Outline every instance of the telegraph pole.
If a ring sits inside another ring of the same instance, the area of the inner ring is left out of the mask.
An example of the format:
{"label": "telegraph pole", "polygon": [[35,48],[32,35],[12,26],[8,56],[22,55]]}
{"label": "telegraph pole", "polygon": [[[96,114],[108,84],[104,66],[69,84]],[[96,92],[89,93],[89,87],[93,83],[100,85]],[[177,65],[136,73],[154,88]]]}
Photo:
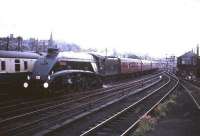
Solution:
{"label": "telegraph pole", "polygon": [[8,52],[9,48],[9,37],[7,37],[6,40],[6,49]]}

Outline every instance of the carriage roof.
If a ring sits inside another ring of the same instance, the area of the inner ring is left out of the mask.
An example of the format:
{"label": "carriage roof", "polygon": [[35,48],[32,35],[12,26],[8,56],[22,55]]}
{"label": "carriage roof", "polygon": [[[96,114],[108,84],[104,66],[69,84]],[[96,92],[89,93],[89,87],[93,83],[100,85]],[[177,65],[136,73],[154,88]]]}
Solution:
{"label": "carriage roof", "polygon": [[0,57],[3,58],[25,58],[32,59],[36,59],[40,57],[41,56],[35,53],[27,52],[13,51],[6,51],[0,50]]}

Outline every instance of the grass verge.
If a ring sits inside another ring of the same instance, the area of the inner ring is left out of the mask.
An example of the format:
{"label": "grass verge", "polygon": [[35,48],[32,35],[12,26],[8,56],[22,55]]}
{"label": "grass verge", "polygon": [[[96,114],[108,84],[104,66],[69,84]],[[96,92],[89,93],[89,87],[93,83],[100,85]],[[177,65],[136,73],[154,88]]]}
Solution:
{"label": "grass verge", "polygon": [[151,115],[148,115],[143,118],[142,119],[139,123],[137,128],[132,135],[133,136],[143,136],[148,132],[154,130],[155,126],[159,120],[160,119],[166,117],[169,110],[169,108],[171,105],[175,105],[176,104],[176,100],[177,96],[176,94],[171,94],[166,101],[165,101],[157,106],[154,110]]}

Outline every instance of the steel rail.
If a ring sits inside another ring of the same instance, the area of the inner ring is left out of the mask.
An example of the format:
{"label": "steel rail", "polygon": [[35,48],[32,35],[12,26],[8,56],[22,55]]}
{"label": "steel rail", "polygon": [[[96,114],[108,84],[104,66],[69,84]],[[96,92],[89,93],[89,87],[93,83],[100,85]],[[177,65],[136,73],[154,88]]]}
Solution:
{"label": "steel rail", "polygon": [[111,117],[102,122],[94,127],[90,129],[82,134],[80,135],[83,136],[88,135],[92,133],[97,129],[98,129],[111,121],[127,111],[138,104],[144,101],[144,100],[157,92],[162,88],[166,86],[170,83],[171,79],[169,78],[168,82],[162,86],[151,93],[144,97],[138,101],[134,103],[128,107],[119,112]]}
{"label": "steel rail", "polygon": [[110,89],[116,89],[120,87],[124,87],[128,85],[134,84],[138,82],[140,82],[144,80],[148,80],[149,79],[157,76],[161,74],[162,74],[162,72],[154,75],[149,76],[151,77],[147,77],[133,81],[126,83],[124,83],[111,86],[113,87],[103,88],[92,90],[85,92],[85,91],[77,93],[72,93],[56,97],[43,99],[41,101],[40,99],[38,100],[29,101],[29,102],[24,101],[18,104],[11,105],[2,107],[0,107],[1,114],[3,110],[9,111],[9,109],[17,109],[18,111],[24,109],[25,107],[23,106],[29,106],[27,107],[31,108],[30,105],[34,105],[33,106],[39,103],[39,104],[42,103],[41,105],[45,104],[41,102],[43,102],[47,101],[48,102],[47,103],[51,104],[53,103],[49,102],[48,101],[53,101],[57,100],[59,101],[61,99],[74,99],[71,97],[75,97],[73,98],[83,95],[87,95],[91,93],[98,92]]}
{"label": "steel rail", "polygon": [[116,99],[112,101],[98,107],[90,110],[91,111],[87,111],[81,114],[70,119],[66,120],[62,123],[60,123],[54,126],[49,128],[46,130],[44,130],[35,134],[34,136],[42,136],[52,132],[53,131],[57,130],[58,129],[63,127],[64,126],[69,125],[75,121],[77,121],[82,118],[101,110],[104,109],[109,106],[122,100],[127,98],[131,96],[139,93],[144,91],[146,89],[160,82],[161,80],[161,78],[158,82],[157,80],[156,82],[149,85],[143,88],[138,89],[138,90],[127,95],[123,96],[118,99]]}
{"label": "steel rail", "polygon": [[[195,104],[198,110],[200,110],[200,105],[192,94],[192,93],[188,88],[187,86],[186,88],[186,84],[185,86],[182,82],[181,85],[188,94],[192,100]],[[196,86],[194,86],[194,85],[190,83],[190,85],[199,90],[200,90],[200,88]]]}
{"label": "steel rail", "polygon": [[133,124],[123,133],[119,136],[128,136],[133,128],[136,127],[137,124],[146,116],[156,108],[160,103],[166,99],[169,94],[173,92],[178,85],[180,81],[179,80],[178,78],[173,75],[169,74],[172,76],[177,80],[177,82],[174,87],[169,90],[158,102],[151,107],[151,109],[150,109],[144,114]]}
{"label": "steel rail", "polygon": [[[33,123],[38,123],[36,122],[41,120],[39,120],[38,120]],[[30,125],[28,124],[23,124],[26,125]],[[157,77],[156,76],[156,78],[157,78]]]}
{"label": "steel rail", "polygon": [[[22,114],[7,118],[0,121],[0,127],[2,123],[3,126],[5,124],[3,123],[10,121],[22,118],[28,116],[41,112],[43,112],[47,110],[48,110],[52,109],[51,110],[63,105],[72,103],[77,101],[77,102],[85,99],[88,98],[94,97],[100,95],[107,93],[109,93],[113,91],[112,87],[111,89],[106,90],[101,92],[99,92],[89,95],[84,96],[77,99],[73,99],[69,101],[65,101],[56,105],[51,105],[47,107],[41,108],[43,109],[38,109],[34,111],[29,112]],[[129,87],[129,85],[132,86],[133,84],[133,83],[137,83],[141,81],[142,80],[139,80],[134,82],[131,84],[126,85],[128,86],[124,86],[127,88]],[[114,88],[118,90],[122,89],[120,85],[119,88]],[[149,79],[148,77],[147,80]],[[144,80],[143,78],[142,81]],[[156,76],[155,78],[157,78]]]}

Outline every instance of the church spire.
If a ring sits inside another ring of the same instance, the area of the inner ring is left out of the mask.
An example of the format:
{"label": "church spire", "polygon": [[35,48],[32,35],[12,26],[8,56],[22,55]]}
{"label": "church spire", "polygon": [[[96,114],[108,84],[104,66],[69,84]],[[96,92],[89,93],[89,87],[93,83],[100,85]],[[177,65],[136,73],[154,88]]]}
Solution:
{"label": "church spire", "polygon": [[53,38],[52,32],[51,31],[49,42],[49,47],[52,48],[54,47]]}

